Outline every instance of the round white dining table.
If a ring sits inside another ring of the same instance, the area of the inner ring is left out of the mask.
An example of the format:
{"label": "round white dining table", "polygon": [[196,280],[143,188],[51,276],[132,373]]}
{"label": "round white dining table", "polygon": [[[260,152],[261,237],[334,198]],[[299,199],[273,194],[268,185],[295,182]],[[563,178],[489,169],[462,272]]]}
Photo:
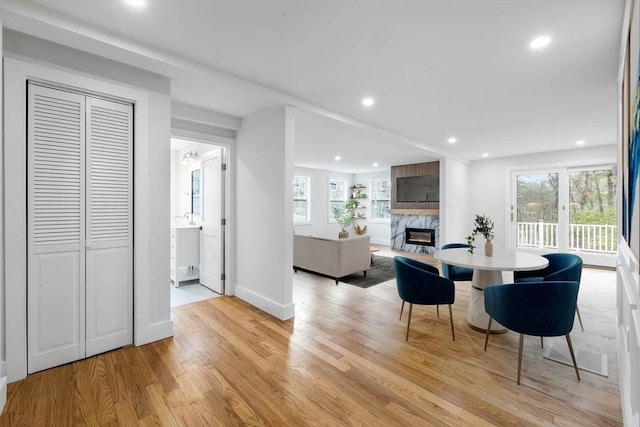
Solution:
{"label": "round white dining table", "polygon": [[[513,250],[494,251],[493,256],[489,257],[480,251],[469,253],[467,248],[454,248],[437,251],[433,256],[443,263],[473,269],[472,286],[468,309],[467,320],[468,324],[474,329],[485,332],[489,319],[484,307],[484,288],[493,285],[503,283],[502,271],[521,271],[542,269],[548,266],[548,260],[541,256],[521,251]],[[494,321],[491,327],[491,333],[499,333],[507,331],[502,325]]]}

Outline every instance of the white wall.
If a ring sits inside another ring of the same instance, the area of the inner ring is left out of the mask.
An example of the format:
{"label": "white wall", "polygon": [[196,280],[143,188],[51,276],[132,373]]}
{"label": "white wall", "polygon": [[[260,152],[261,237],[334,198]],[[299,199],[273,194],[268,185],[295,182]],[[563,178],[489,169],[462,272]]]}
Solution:
{"label": "white wall", "polygon": [[[337,238],[338,234],[341,229],[337,223],[329,221],[328,187],[329,179],[333,178],[344,180],[347,186],[347,191],[354,184],[353,175],[325,170],[296,167],[294,169],[294,175],[307,176],[310,180],[310,187],[309,191],[310,203],[310,223],[294,224],[295,233],[301,235],[311,235],[319,237],[333,238]],[[355,231],[350,226],[347,230],[351,235],[355,235]]]}
{"label": "white wall", "polygon": [[[295,233],[301,235],[310,235],[329,238],[337,238],[340,227],[337,223],[329,221],[328,184],[330,179],[338,179],[346,181],[348,197],[350,193],[350,187],[359,184],[367,187],[366,192],[370,197],[370,179],[390,179],[390,171],[386,171],[361,174],[353,174],[317,169],[294,167],[294,175],[306,176],[310,178],[310,223],[294,224]],[[367,232],[370,236],[371,243],[389,246],[390,242],[390,221],[371,222],[369,210],[367,212],[367,219],[356,224],[367,226]],[[356,234],[352,224],[346,229],[352,236]],[[369,206],[368,198],[365,202]]]}
{"label": "white wall", "polygon": [[[141,246],[134,257],[134,269],[138,269],[137,280],[134,285],[138,302],[134,307],[140,311],[140,305],[147,305],[149,312],[148,320],[137,316],[135,345],[140,345],[173,335],[173,322],[171,321],[169,276],[170,260],[170,201],[169,197],[170,183],[170,151],[171,107],[169,94],[148,91],[149,103],[148,141],[134,141],[135,155],[142,155],[142,159],[134,159],[134,176],[138,176],[138,185],[134,187],[134,209],[135,223],[138,228],[146,227],[146,234],[136,241],[138,233],[134,234],[134,245]],[[144,199],[139,198],[141,193],[146,193]]]}
{"label": "white wall", "polygon": [[[189,164],[183,164],[181,161],[184,155],[184,150],[180,151],[172,151],[172,183],[177,185],[175,197],[172,201],[172,223],[184,224],[188,223],[188,219],[185,214],[192,212],[192,172],[200,168],[201,166],[199,161]],[[200,215],[193,215],[193,221],[200,225]],[[199,155],[205,154],[199,151]]]}
{"label": "white wall", "polygon": [[[6,403],[6,386],[7,382],[6,371],[5,332],[5,316],[4,312],[5,302],[5,286],[4,261],[4,198],[0,198],[0,243],[0,281],[0,415]],[[3,168],[4,160],[3,161],[4,145],[3,138],[4,134],[0,130],[0,168]],[[0,101],[0,129],[3,129],[3,103]],[[4,195],[4,184],[3,173],[0,173],[0,186]],[[0,31],[0,53],[3,49],[3,33]],[[3,85],[0,84],[0,100],[3,100]],[[0,66],[0,82],[3,82],[3,70]],[[0,29],[2,28],[2,23],[0,20]]]}
{"label": "white wall", "polygon": [[512,168],[533,168],[577,164],[586,164],[592,161],[596,164],[604,159],[611,161],[616,159],[617,151],[615,144],[595,147],[511,157],[473,161],[469,167],[469,203],[466,221],[466,229],[462,230],[464,235],[468,235],[473,227],[473,219],[475,214],[487,214],[495,223],[495,237],[494,244],[496,249],[507,247],[507,234],[505,230],[508,225],[507,218],[508,213],[507,204],[510,199],[508,177],[508,171]]}
{"label": "white wall", "polygon": [[440,175],[441,179],[440,186],[440,245],[455,242],[466,242],[465,237],[471,232],[468,224],[469,212],[469,164],[449,158],[444,158],[440,160]]}
{"label": "white wall", "polygon": [[[5,251],[6,311],[7,322],[11,327],[4,330],[6,337],[7,372],[10,382],[26,376],[26,261],[24,256],[26,241],[26,216],[24,200],[26,196],[25,144],[26,78],[54,81],[74,88],[108,94],[135,102],[134,133],[134,337],[136,346],[173,335],[173,324],[170,318],[169,290],[169,190],[170,84],[168,80],[132,67],[14,32],[6,32],[5,36],[4,53],[5,71],[3,83],[12,90],[3,93],[6,107],[4,111],[5,125],[5,160],[2,173],[11,177],[12,185],[4,190],[5,222],[13,232],[5,236],[4,244],[18,250]],[[10,60],[7,55],[30,60],[28,62]],[[11,75],[6,69],[11,66]]]}
{"label": "white wall", "polygon": [[[391,242],[391,229],[390,220],[386,220],[371,221],[371,216],[370,209],[368,209],[366,222],[367,228],[367,234],[369,234],[371,238],[371,243],[381,245],[390,246]],[[391,173],[389,169],[384,171],[360,174],[354,174],[354,185],[360,184],[367,187],[366,191],[369,198],[366,202],[368,207],[370,207],[370,201],[371,191],[370,180],[391,179]]]}
{"label": "white wall", "polygon": [[292,262],[293,230],[293,203],[292,199],[294,110],[289,107],[277,107],[262,110],[244,119],[237,134],[236,197],[236,279],[235,294],[240,298],[280,319],[290,318],[294,316]]}
{"label": "white wall", "polygon": [[[621,406],[624,426],[640,427],[640,313],[638,306],[640,299],[640,282],[638,252],[638,236],[631,237],[632,243],[630,248],[622,235],[622,221],[620,209],[622,205],[622,193],[618,190],[618,232],[619,242],[617,274],[617,323],[616,334],[617,360]],[[637,94],[636,84],[640,45],[640,2],[634,0],[626,4],[623,26],[618,81],[618,123],[622,123],[622,114],[623,102],[620,96],[623,87],[628,91],[630,95],[630,103],[633,108]],[[629,178],[628,165],[624,165],[621,155],[623,151],[623,136],[621,126],[618,130],[618,183],[621,190],[622,176]],[[623,80],[624,60],[628,41],[630,41],[630,87],[624,87]],[[637,203],[634,208],[635,214],[632,218],[632,229],[640,230],[640,213]],[[640,182],[636,182],[636,188],[640,188]],[[633,124],[633,114],[629,119]],[[640,197],[636,196],[636,203]]]}

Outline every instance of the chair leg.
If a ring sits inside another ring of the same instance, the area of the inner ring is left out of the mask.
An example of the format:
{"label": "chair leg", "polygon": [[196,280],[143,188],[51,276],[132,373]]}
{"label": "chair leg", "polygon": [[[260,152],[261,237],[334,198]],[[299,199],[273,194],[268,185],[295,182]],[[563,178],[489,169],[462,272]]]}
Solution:
{"label": "chair leg", "polygon": [[404,299],[402,302],[400,315],[399,320],[403,319],[402,318],[403,311],[405,302]]}
{"label": "chair leg", "polygon": [[437,312],[437,316],[439,319],[439,305],[436,305]]}
{"label": "chair leg", "polygon": [[486,351],[490,334],[490,330],[492,321],[492,317],[490,317],[489,320],[487,327],[486,334],[485,342],[484,351]]}
{"label": "chair leg", "polygon": [[571,340],[569,334],[565,335],[570,352],[571,357],[573,362],[575,371],[578,379],[579,382],[580,380],[579,372],[578,370],[577,363],[574,352]]}
{"label": "chair leg", "polygon": [[453,320],[452,313],[452,308],[450,304],[449,307],[450,316],[451,328],[453,341],[455,341],[455,336]]}
{"label": "chair leg", "polygon": [[583,324],[579,310],[577,306],[576,307],[576,313],[578,317],[579,322],[582,332],[584,332],[584,329]]}
{"label": "chair leg", "polygon": [[409,310],[407,327],[406,336],[406,341],[408,341],[409,332],[410,324],[412,313],[412,303],[409,303]]}
{"label": "chair leg", "polygon": [[541,349],[542,348],[544,348],[543,338],[541,335],[540,340]]}
{"label": "chair leg", "polygon": [[524,334],[520,334],[519,342],[518,361],[517,383],[518,385],[520,384],[521,370],[522,357],[523,345],[523,340]]}

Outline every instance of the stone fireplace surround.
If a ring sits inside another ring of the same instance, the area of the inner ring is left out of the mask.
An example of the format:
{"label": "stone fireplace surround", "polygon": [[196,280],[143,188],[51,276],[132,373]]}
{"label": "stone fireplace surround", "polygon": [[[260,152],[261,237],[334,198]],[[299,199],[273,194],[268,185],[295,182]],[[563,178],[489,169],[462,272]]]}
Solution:
{"label": "stone fireplace surround", "polygon": [[[439,239],[439,215],[423,215],[414,212],[405,214],[398,214],[391,212],[391,249],[399,251],[412,253],[431,254],[435,253],[440,246]],[[435,229],[435,246],[429,246],[405,243],[405,228],[410,228]]]}

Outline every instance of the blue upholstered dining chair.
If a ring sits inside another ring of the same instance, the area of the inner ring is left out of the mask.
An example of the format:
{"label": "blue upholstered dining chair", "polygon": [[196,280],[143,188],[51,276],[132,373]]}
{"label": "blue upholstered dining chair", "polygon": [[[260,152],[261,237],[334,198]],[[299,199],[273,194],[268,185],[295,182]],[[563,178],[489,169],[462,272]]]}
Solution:
{"label": "blue upholstered dining chair", "polygon": [[505,327],[520,334],[519,341],[517,384],[520,384],[523,342],[524,335],[530,335],[544,337],[565,336],[578,380],[580,378],[570,335],[574,323],[577,298],[579,286],[577,282],[547,281],[517,283],[491,286],[484,289],[485,309],[490,316],[487,328],[484,351],[486,351],[490,334],[491,323],[494,319]]}
{"label": "blue upholstered dining chair", "polygon": [[[444,263],[441,263],[442,266],[443,276],[453,281],[471,281],[472,279],[473,269],[464,267],[456,266]],[[442,250],[453,248],[469,248],[469,245],[465,243],[449,243],[442,246],[441,249]]]}
{"label": "blue upholstered dining chair", "polygon": [[426,305],[431,305],[448,304],[450,316],[452,337],[455,342],[455,335],[452,314],[451,304],[453,304],[455,299],[455,286],[453,281],[440,276],[437,268],[428,264],[412,259],[406,257],[396,256],[394,259],[394,263],[397,287],[399,296],[403,301],[403,305],[401,309],[401,318],[405,300],[409,305],[409,311],[407,325],[406,340],[408,341],[413,304]]}
{"label": "blue upholstered dining chair", "polygon": [[[583,265],[582,259],[578,255],[567,253],[550,253],[542,256],[548,259],[549,263],[547,267],[541,270],[525,271],[518,271],[514,272],[514,280],[516,283],[545,281],[573,281],[580,284]],[[576,311],[581,329],[584,333],[584,328],[578,307],[576,305]]]}

